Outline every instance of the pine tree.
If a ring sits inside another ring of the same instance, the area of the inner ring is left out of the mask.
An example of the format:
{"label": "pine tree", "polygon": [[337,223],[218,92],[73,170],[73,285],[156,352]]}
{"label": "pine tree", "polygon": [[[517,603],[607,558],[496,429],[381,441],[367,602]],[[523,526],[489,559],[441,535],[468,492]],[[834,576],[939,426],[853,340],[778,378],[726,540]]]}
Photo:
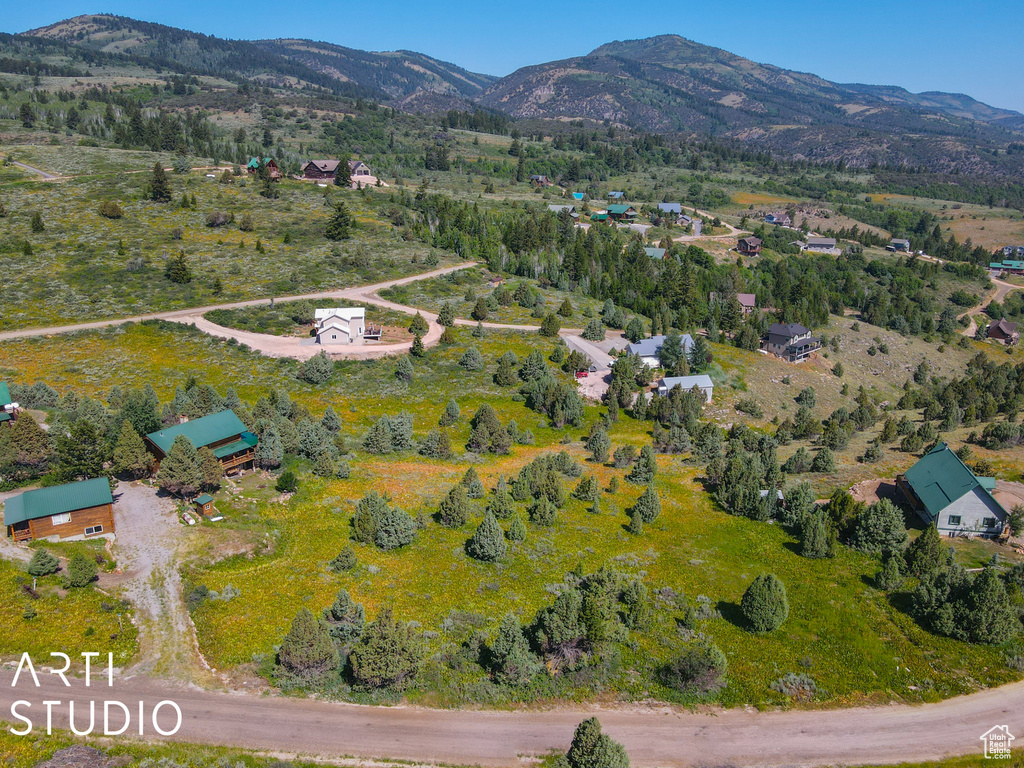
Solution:
{"label": "pine tree", "polygon": [[386,415],[382,415],[373,425],[363,441],[363,447],[370,453],[380,455],[386,455],[392,453],[395,449],[392,433],[391,419]]}
{"label": "pine tree", "polygon": [[745,592],[742,598],[740,608],[751,629],[756,632],[771,632],[778,628],[788,617],[789,609],[785,587],[774,574],[762,574],[755,579]]}
{"label": "pine tree", "polygon": [[343,423],[331,406],[328,406],[325,411],[320,423],[329,433],[334,434],[339,433]]}
{"label": "pine tree", "polygon": [[346,656],[352,644],[358,641],[361,636],[366,623],[364,606],[355,602],[346,590],[342,589],[338,592],[332,605],[323,610],[323,620],[327,626],[328,632],[338,651],[340,657]]}
{"label": "pine tree", "polygon": [[437,320],[438,324],[447,327],[455,326],[455,313],[453,305],[449,302],[445,302],[440,309]]}
{"label": "pine tree", "polygon": [[512,542],[521,542],[525,540],[527,535],[527,528],[520,515],[515,515],[507,535],[508,540]]}
{"label": "pine tree", "polygon": [[498,361],[497,369],[494,378],[495,383],[500,386],[512,386],[518,383],[518,377],[514,363],[504,355]]}
{"label": "pine tree", "polygon": [[572,303],[567,296],[563,301],[558,310],[558,314],[562,317],[568,319],[573,317],[575,313],[575,309]]}
{"label": "pine tree", "polygon": [[350,230],[353,224],[352,219],[343,201],[337,201],[334,205],[334,212],[328,221],[325,232],[325,237],[330,240],[335,241],[339,241],[351,238]]}
{"label": "pine tree", "polygon": [[264,469],[274,469],[282,465],[284,452],[279,431],[275,423],[271,423],[265,428],[256,448],[255,457],[257,465]]}
{"label": "pine tree", "polygon": [[90,557],[81,552],[76,552],[71,558],[68,564],[66,573],[63,579],[63,585],[67,588],[83,588],[88,586],[97,578],[97,566],[95,558]]}
{"label": "pine tree", "polygon": [[420,444],[419,451],[420,454],[429,458],[442,460],[452,458],[453,454],[449,437],[446,432],[436,429],[432,429],[427,435]]}
{"label": "pine tree", "polygon": [[495,639],[489,646],[492,674],[495,681],[500,684],[517,686],[527,684],[539,670],[541,665],[533,654],[519,621],[514,614],[508,613],[503,619]]}
{"label": "pine tree", "polygon": [[637,514],[631,510],[630,521],[627,527],[628,532],[634,535],[640,535],[643,531],[644,524],[642,518]]}
{"label": "pine tree", "polygon": [[586,325],[581,335],[582,338],[589,341],[602,341],[605,337],[605,327],[598,318],[593,318]]}
{"label": "pine tree", "polygon": [[170,450],[161,463],[157,478],[158,483],[162,489],[172,494],[190,496],[195,495],[200,488],[202,481],[202,470],[201,463],[197,450],[188,438],[183,435],[178,435],[173,442]]}
{"label": "pine tree", "polygon": [[180,250],[177,255],[169,258],[166,263],[165,268],[165,277],[172,282],[178,284],[189,284],[192,280],[192,275],[185,252]]}
{"label": "pine tree", "polygon": [[375,520],[374,542],[378,548],[386,551],[403,547],[415,540],[417,530],[415,522],[409,514],[403,510],[386,504]]}
{"label": "pine tree", "polygon": [[506,489],[497,489],[487,504],[486,510],[498,520],[505,520],[511,518],[515,511],[514,502],[508,490]]}
{"label": "pine tree", "polygon": [[425,356],[426,351],[422,336],[415,334],[410,349],[410,355],[420,358]]}
{"label": "pine tree", "polygon": [[57,557],[53,555],[45,549],[39,549],[34,552],[27,568],[28,574],[34,577],[40,577],[50,575],[56,573],[60,570],[60,563]]}
{"label": "pine tree", "polygon": [[875,583],[878,588],[885,591],[893,591],[898,589],[902,585],[903,579],[899,564],[899,559],[895,556],[889,556],[884,559],[881,567],[875,578]]}
{"label": "pine tree", "polygon": [[466,472],[460,482],[466,488],[469,499],[477,499],[482,498],[486,495],[486,491],[480,478],[474,467],[470,467]]}
{"label": "pine tree", "polygon": [[150,199],[156,202],[170,202],[172,198],[172,193],[170,184],[165,171],[161,163],[155,163],[153,169],[150,187]]}
{"label": "pine tree", "polygon": [[490,512],[485,512],[483,519],[472,537],[467,541],[466,550],[470,557],[487,562],[492,562],[501,558],[505,553],[507,549],[503,532],[495,518]]}
{"label": "pine tree", "polygon": [[409,331],[415,335],[422,335],[428,332],[430,326],[418,311],[409,325]]}
{"label": "pine tree", "polygon": [[351,651],[350,660],[353,676],[357,684],[373,688],[398,685],[414,677],[422,661],[424,653],[422,642],[409,626],[395,620],[390,609],[382,609],[376,620],[365,628],[359,641]]}
{"label": "pine tree", "polygon": [[55,438],[56,450],[58,461],[54,471],[57,476],[70,481],[85,478],[94,478],[103,474],[108,448],[107,442],[102,440],[96,426],[84,419],[78,419],[71,426],[67,433],[59,432]]}
{"label": "pine tree", "polygon": [[395,372],[395,376],[399,381],[410,382],[414,379],[414,369],[411,360],[407,357],[400,357],[396,366]]}
{"label": "pine tree", "polygon": [[338,652],[326,627],[306,608],[301,608],[294,618],[289,631],[284,638],[278,652],[278,660],[283,676],[290,678],[303,685],[316,687],[325,684],[337,671],[339,664]]}
{"label": "pine tree", "polygon": [[300,368],[300,378],[316,386],[321,386],[327,383],[333,375],[334,371],[334,364],[327,355],[325,351],[320,351],[318,354],[305,361]]}
{"label": "pine tree", "polygon": [[465,487],[460,484],[453,487],[442,501],[438,510],[438,519],[441,524],[450,528],[462,527],[469,520],[470,502]]}
{"label": "pine tree", "polygon": [[550,526],[555,523],[557,512],[557,508],[545,495],[534,501],[529,510],[530,521],[536,525],[541,526]]}
{"label": "pine tree", "polygon": [[643,493],[638,499],[632,509],[632,515],[639,518],[643,523],[648,524],[652,523],[660,515],[661,509],[661,502],[659,494],[652,485],[647,487]]}
{"label": "pine tree", "polygon": [[211,449],[205,446],[197,452],[199,460],[200,466],[201,488],[205,490],[212,490],[219,487],[224,474],[222,465]]}
{"label": "pine tree", "polygon": [[37,211],[32,214],[30,222],[30,228],[33,233],[40,233],[45,231],[45,226],[40,212]]}
{"label": "pine tree", "polygon": [[487,319],[489,312],[486,300],[481,296],[476,302],[470,316],[479,322],[481,322]]}
{"label": "pine tree", "polygon": [[452,326],[448,326],[442,333],[439,339],[440,344],[449,346],[455,344],[457,340],[457,337]]}
{"label": "pine tree", "polygon": [[907,548],[904,555],[908,571],[915,576],[921,577],[940,569],[945,559],[941,538],[934,524],[928,526]]}
{"label": "pine tree", "polygon": [[595,716],[579,724],[575,732],[567,757],[570,768],[629,768],[630,762],[626,751],[620,744],[601,732],[601,725]]}
{"label": "pine tree", "polygon": [[801,555],[808,558],[825,558],[832,557],[834,553],[834,545],[835,537],[831,530],[831,526],[826,514],[821,512],[811,512],[804,520],[800,527]]}
{"label": "pine tree", "polygon": [[603,427],[599,426],[591,433],[586,443],[586,447],[591,453],[591,459],[596,463],[604,463],[608,460],[611,447],[611,442],[607,433]]}
{"label": "pine tree", "polygon": [[146,474],[151,464],[151,458],[146,449],[144,441],[135,430],[130,422],[126,419],[122,424],[121,431],[113,452],[113,468],[115,472],[127,475],[132,478],[139,478]]}
{"label": "pine tree", "polygon": [[813,459],[811,466],[811,471],[818,473],[832,473],[835,469],[835,462],[833,453],[826,447],[822,447]]}
{"label": "pine tree", "polygon": [[651,445],[644,445],[641,450],[640,455],[636,463],[627,475],[625,479],[629,482],[641,485],[648,485],[653,481],[657,471],[657,465],[653,449]]}
{"label": "pine tree", "polygon": [[540,327],[539,334],[544,337],[552,338],[557,337],[561,329],[561,324],[556,314],[550,312],[545,315]]}
{"label": "pine tree", "polygon": [[472,336],[479,339],[484,337],[484,328],[482,322],[478,322],[477,325],[471,333]]}
{"label": "pine tree", "polygon": [[460,416],[460,409],[457,402],[453,399],[450,399],[447,403],[444,412],[439,420],[439,426],[449,426],[457,421]]}
{"label": "pine tree", "polygon": [[460,359],[458,365],[468,371],[476,371],[481,370],[484,366],[484,362],[479,350],[475,347],[469,347]]}

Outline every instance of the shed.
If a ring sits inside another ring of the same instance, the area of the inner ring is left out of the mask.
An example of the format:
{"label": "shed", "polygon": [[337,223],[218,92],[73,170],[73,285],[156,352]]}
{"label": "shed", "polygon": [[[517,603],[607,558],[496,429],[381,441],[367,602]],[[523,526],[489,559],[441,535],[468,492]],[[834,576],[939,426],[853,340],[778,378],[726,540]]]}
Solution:
{"label": "shed", "polygon": [[197,513],[203,516],[209,516],[216,511],[213,504],[213,497],[208,494],[203,494],[196,498],[194,501]]}
{"label": "shed", "polygon": [[113,500],[108,479],[104,477],[62,485],[30,490],[7,500],[4,510],[4,523],[7,534],[17,542],[44,539],[78,540],[111,536],[114,532]]}

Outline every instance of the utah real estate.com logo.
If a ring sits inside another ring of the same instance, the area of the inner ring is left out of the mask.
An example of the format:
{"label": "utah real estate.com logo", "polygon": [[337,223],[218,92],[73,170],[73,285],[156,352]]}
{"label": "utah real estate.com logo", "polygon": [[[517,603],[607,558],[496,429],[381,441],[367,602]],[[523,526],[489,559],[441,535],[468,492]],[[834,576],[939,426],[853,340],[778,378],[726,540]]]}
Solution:
{"label": "utah real estate.com logo", "polygon": [[1011,742],[1016,738],[1010,733],[1007,725],[1000,725],[993,727],[979,737],[984,743],[984,757],[988,759],[1009,759],[1011,756]]}

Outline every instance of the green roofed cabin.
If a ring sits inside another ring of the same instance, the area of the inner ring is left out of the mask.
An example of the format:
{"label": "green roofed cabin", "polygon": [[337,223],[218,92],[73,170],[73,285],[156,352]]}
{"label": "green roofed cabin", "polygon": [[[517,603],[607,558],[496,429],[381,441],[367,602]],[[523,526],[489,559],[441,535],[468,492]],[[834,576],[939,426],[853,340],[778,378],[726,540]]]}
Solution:
{"label": "green roofed cabin", "polygon": [[189,421],[148,434],[145,438],[148,448],[155,458],[156,469],[170,450],[176,437],[183,434],[197,449],[208,447],[220,461],[226,475],[253,467],[258,438],[246,429],[243,423],[233,411],[227,410]]}
{"label": "green roofed cabin", "polygon": [[12,423],[16,417],[17,405],[12,402],[9,390],[9,386],[6,382],[0,381],[0,425]]}
{"label": "green roofed cabin", "polygon": [[934,523],[940,533],[949,536],[979,536],[988,537],[1001,536],[1006,530],[1007,512],[992,495],[995,485],[994,478],[977,477],[945,443],[940,443],[903,474],[896,477],[897,487],[917,514],[927,523]]}
{"label": "green roofed cabin", "polygon": [[625,204],[612,204],[607,206],[607,211],[608,217],[614,220],[630,220],[635,219],[638,215],[637,211],[632,206]]}
{"label": "green roofed cabin", "polygon": [[17,542],[44,539],[78,540],[111,536],[114,532],[113,501],[109,483],[105,477],[27,491],[6,501],[4,509],[4,523],[7,534]]}

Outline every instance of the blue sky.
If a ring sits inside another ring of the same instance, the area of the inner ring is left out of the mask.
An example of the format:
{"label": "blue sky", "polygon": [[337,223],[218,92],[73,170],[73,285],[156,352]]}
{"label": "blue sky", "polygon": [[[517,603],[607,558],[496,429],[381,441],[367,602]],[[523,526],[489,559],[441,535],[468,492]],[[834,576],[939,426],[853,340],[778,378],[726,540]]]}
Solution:
{"label": "blue sky", "polygon": [[816,74],[835,81],[899,85],[913,91],[936,90],[965,93],[992,105],[1024,112],[1024,19],[1019,0],[933,1],[881,0],[793,0],[787,3],[723,0],[715,4],[614,2],[599,0],[587,3],[504,3],[457,0],[381,1],[291,0],[287,2],[211,0],[103,0],[101,7],[79,0],[57,0],[26,4],[9,1],[0,22],[3,32],[18,32],[82,13],[109,12],[230,38],[307,37],[370,50],[411,49],[481,72],[502,76],[522,66],[583,54],[607,41],[673,33],[765,63]]}

